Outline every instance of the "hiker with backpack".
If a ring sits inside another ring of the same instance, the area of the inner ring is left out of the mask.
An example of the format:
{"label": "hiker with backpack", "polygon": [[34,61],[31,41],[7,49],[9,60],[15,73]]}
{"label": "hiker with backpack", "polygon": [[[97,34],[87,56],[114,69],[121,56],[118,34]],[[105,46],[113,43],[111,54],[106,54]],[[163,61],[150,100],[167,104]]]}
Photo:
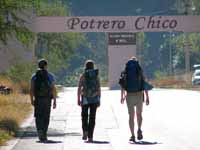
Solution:
{"label": "hiker with backpack", "polygon": [[[96,112],[97,109],[100,105],[101,90],[100,87],[100,80],[98,74],[98,70],[96,69],[94,69],[94,62],[91,60],[87,60],[85,63],[85,67],[84,71],[81,75],[79,80],[77,94],[77,102],[79,106],[81,106],[82,127],[83,133],[82,139],[85,140],[89,139],[88,140],[88,142],[93,142],[93,135],[95,126]],[[89,114],[88,112],[89,110]]]}
{"label": "hiker with backpack", "polygon": [[139,140],[143,139],[143,136],[141,128],[142,124],[142,113],[144,97],[144,93],[145,93],[146,103],[146,105],[149,105],[149,97],[148,92],[145,88],[144,90],[144,79],[143,75],[142,70],[136,58],[137,57],[132,57],[126,64],[125,70],[122,73],[119,83],[121,86],[121,103],[123,104],[125,100],[127,104],[129,116],[129,125],[131,133],[130,141],[135,142],[135,136],[134,132],[135,128],[134,120],[135,116],[135,110],[136,112],[138,129],[137,132],[137,139]]}
{"label": "hiker with backpack", "polygon": [[34,112],[35,122],[37,130],[38,135],[40,142],[46,142],[48,141],[47,136],[47,132],[49,123],[51,107],[51,101],[53,98],[53,107],[55,110],[56,106],[56,96],[55,79],[53,75],[47,71],[47,62],[45,59],[41,59],[38,63],[38,70],[32,76],[31,80],[30,95],[31,103],[34,107]]}

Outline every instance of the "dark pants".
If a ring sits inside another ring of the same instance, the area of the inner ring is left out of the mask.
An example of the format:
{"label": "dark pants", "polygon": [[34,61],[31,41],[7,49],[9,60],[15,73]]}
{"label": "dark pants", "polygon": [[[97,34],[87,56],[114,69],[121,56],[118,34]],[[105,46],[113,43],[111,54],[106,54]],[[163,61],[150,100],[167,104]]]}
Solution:
{"label": "dark pants", "polygon": [[[97,104],[86,104],[88,105],[83,105],[82,108],[81,117],[82,115],[82,128],[84,133],[85,131],[88,132],[88,138],[93,138],[93,134],[95,125],[96,112],[97,108]],[[88,113],[89,111],[89,115]]]}
{"label": "dark pants", "polygon": [[49,124],[50,117],[51,103],[51,99],[49,98],[43,98],[39,97],[41,98],[36,98],[35,105],[35,112],[34,117],[35,115],[36,126],[39,138],[40,139],[46,139],[47,137],[47,132]]}

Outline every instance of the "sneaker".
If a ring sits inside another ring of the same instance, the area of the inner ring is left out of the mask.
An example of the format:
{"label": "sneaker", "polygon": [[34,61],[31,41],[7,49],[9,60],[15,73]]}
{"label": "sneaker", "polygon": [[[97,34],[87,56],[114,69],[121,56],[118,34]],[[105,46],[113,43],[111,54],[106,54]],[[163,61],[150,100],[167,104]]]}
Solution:
{"label": "sneaker", "polygon": [[142,140],[143,138],[142,132],[140,128],[137,132],[137,138],[138,140]]}
{"label": "sneaker", "polygon": [[135,142],[135,136],[131,136],[129,140],[130,141]]}
{"label": "sneaker", "polygon": [[83,132],[83,137],[82,138],[83,140],[87,140],[88,132],[86,131]]}

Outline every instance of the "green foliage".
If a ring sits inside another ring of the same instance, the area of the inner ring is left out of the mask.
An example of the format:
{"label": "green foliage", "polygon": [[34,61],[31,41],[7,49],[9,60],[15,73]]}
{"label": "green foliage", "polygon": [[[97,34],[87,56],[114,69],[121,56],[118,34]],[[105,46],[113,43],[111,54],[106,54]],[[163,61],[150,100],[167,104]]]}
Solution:
{"label": "green foliage", "polygon": [[14,135],[12,134],[16,135],[19,128],[19,125],[16,121],[16,120],[9,118],[3,118],[5,119],[1,119],[0,122],[0,130],[3,130],[8,132],[9,134],[10,135]]}
{"label": "green foliage", "polygon": [[[56,75],[58,83],[62,83],[63,77],[66,74],[64,70],[68,67],[69,67],[69,60],[74,54],[74,52],[81,43],[85,42],[85,39],[83,34],[79,33],[38,33],[37,35],[37,39],[36,54],[38,58],[45,58],[49,61],[49,65],[48,66],[50,71],[54,73]],[[37,15],[40,16],[66,16],[70,15],[70,13],[69,9],[66,4],[64,5],[59,1],[51,1],[51,3],[47,3],[44,1],[45,2],[40,2],[40,4],[38,8],[37,9]]]}
{"label": "green foliage", "polygon": [[37,55],[40,58],[45,58],[50,62],[49,65],[49,70],[50,70],[55,73],[61,69],[67,67],[68,65],[67,61],[71,56],[73,53],[75,48],[81,43],[84,38],[81,34],[77,33],[39,33],[38,36]]}
{"label": "green foliage", "polygon": [[67,86],[77,86],[80,75],[84,70],[84,64],[87,59],[92,59],[95,63],[95,67],[99,69],[99,74],[101,82],[101,85],[105,86],[106,84],[107,86],[108,70],[108,64],[107,47],[106,34],[104,33],[88,33],[85,35],[86,39],[84,40],[88,42],[86,44],[86,42],[82,45],[76,50],[75,49],[75,54],[70,58],[69,63],[70,64],[68,68],[66,70],[66,75],[64,84]]}
{"label": "green foliage", "polygon": [[73,87],[74,87],[78,85],[79,78],[81,73],[83,72],[81,68],[77,68],[72,71],[74,72],[69,73],[66,77],[64,82],[66,86]]}
{"label": "green foliage", "polygon": [[31,63],[25,62],[20,62],[18,63],[17,63],[13,65],[8,69],[7,74],[12,80],[12,81],[16,82],[20,83],[18,82],[27,81],[27,83],[30,79],[30,78],[36,67]]}
{"label": "green foliage", "polygon": [[47,0],[47,2],[43,1],[40,1],[38,6],[36,10],[37,17],[38,16],[69,16],[70,14],[69,7],[68,9],[67,5],[63,5],[61,1],[59,0],[49,3]]}
{"label": "green foliage", "polygon": [[4,130],[0,129],[0,146],[5,145],[5,142],[11,138],[11,134],[10,136],[9,133]]}
{"label": "green foliage", "polygon": [[18,40],[19,40],[24,44],[31,44],[28,42],[32,41],[33,37],[33,35],[26,26],[26,21],[24,18],[28,17],[28,11],[33,8],[33,4],[31,0],[26,0],[28,1],[22,0],[16,0],[18,1],[12,0],[1,0],[0,3],[0,42],[4,43],[2,44],[7,44],[7,41],[9,37],[16,36]]}
{"label": "green foliage", "polygon": [[158,70],[154,72],[154,75],[155,79],[159,80],[164,79],[166,78],[168,74],[166,74],[168,73],[164,71],[160,71]]}
{"label": "green foliage", "polygon": [[35,71],[36,65],[32,64],[34,63],[28,62],[19,62],[13,65],[9,68],[8,67],[7,74],[7,75],[11,80],[19,85],[19,87],[23,93],[28,93],[29,91],[29,85],[31,76]]}
{"label": "green foliage", "polygon": [[195,8],[194,13],[196,15],[200,15],[200,1],[198,0],[192,0],[193,4],[193,8]]}
{"label": "green foliage", "polygon": [[86,54],[86,58],[89,59],[93,59],[96,65],[96,66],[99,70],[99,76],[100,74],[102,84],[104,84],[105,85],[108,79],[108,53],[107,48],[108,42],[106,37],[106,33],[90,33],[89,35],[88,33],[88,38],[90,53],[91,56],[89,58]]}
{"label": "green foliage", "polygon": [[[186,39],[185,34],[181,34],[177,36],[176,36],[172,42],[171,40],[171,44],[174,45],[175,56],[174,57],[175,67],[180,69],[184,69],[185,59],[185,45]],[[190,61],[191,67],[195,64],[199,64],[200,62],[200,34],[198,33],[190,33],[189,35],[188,33],[189,45],[190,57]]]}

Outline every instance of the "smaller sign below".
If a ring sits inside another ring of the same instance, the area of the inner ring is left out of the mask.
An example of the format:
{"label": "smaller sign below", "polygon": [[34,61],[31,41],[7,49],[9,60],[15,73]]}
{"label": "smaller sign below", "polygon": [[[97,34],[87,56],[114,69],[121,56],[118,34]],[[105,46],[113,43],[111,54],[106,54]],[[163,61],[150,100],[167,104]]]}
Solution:
{"label": "smaller sign below", "polygon": [[108,33],[109,46],[110,45],[136,45],[136,34],[134,33],[118,33],[114,32],[116,33]]}

